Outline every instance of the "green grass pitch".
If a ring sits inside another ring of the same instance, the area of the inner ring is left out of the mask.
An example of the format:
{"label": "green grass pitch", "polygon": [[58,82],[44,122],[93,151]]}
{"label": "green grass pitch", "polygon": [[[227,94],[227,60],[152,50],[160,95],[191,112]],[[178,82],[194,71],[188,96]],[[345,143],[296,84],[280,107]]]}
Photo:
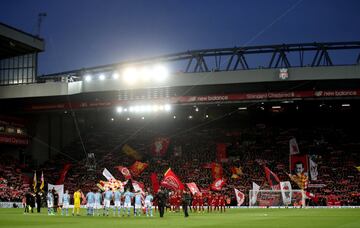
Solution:
{"label": "green grass pitch", "polygon": [[[152,219],[142,215],[141,217],[115,217],[111,216],[107,217],[99,216],[100,217],[74,216],[62,217],[61,215],[49,216],[46,213],[46,209],[43,209],[41,214],[34,213],[24,215],[22,209],[0,209],[0,227],[15,227],[19,228],[24,227],[76,228],[99,228],[114,227],[119,228],[123,227],[132,228],[149,228],[153,227],[157,228],[168,227],[166,228],[179,227],[211,227],[215,228],[232,227],[248,227],[255,228],[259,227],[280,228],[303,228],[307,227],[322,228],[335,227],[348,228],[352,227],[356,228],[360,228],[360,209],[308,209],[231,209],[224,213],[218,213],[202,214],[190,213],[190,217],[184,218],[183,213],[166,213],[164,218],[159,218],[157,213]],[[81,213],[85,214],[85,209],[82,209]]]}

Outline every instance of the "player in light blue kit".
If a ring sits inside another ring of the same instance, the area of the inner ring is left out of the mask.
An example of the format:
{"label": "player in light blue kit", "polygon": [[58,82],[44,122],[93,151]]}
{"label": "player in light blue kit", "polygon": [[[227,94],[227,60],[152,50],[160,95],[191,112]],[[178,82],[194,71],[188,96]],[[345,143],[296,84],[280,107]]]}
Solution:
{"label": "player in light blue kit", "polygon": [[124,199],[125,197],[124,204],[124,212],[123,217],[126,212],[126,208],[128,212],[127,213],[129,217],[130,215],[131,201],[133,196],[135,195],[127,189],[125,193],[124,194]]}
{"label": "player in light blue kit", "polygon": [[135,211],[134,215],[136,216],[140,216],[141,215],[142,203],[142,195],[140,191],[139,191],[135,193]]}
{"label": "player in light blue kit", "polygon": [[95,195],[90,189],[90,193],[89,191],[86,196],[87,204],[87,215],[89,216],[93,216],[94,211],[93,213],[93,211],[95,202]]}
{"label": "player in light blue kit", "polygon": [[117,216],[120,216],[121,208],[121,191],[120,193],[119,188],[115,190],[114,193],[114,206],[113,213],[115,217],[115,213],[117,208]]}
{"label": "player in light blue kit", "polygon": [[110,203],[112,198],[113,198],[113,193],[109,187],[105,192],[104,195],[104,211],[103,216],[105,216],[105,213],[107,217],[109,214]]}
{"label": "player in light blue kit", "polygon": [[95,208],[94,213],[93,215],[95,215],[95,210],[96,211],[96,213],[99,217],[100,216],[99,209],[100,211],[101,207],[102,196],[100,192],[100,190],[98,190],[95,194],[95,199],[94,210]]}
{"label": "player in light blue kit", "polygon": [[145,204],[146,214],[147,218],[150,214],[151,217],[153,217],[152,204],[153,200],[153,196],[147,192],[144,194],[146,195],[145,200]]}
{"label": "player in light blue kit", "polygon": [[70,201],[70,194],[69,196],[68,191],[67,189],[64,195],[63,193],[62,202],[63,202],[62,211],[61,215],[64,215],[64,212],[67,212],[65,213],[67,217],[68,216],[68,212]]}
{"label": "player in light blue kit", "polygon": [[47,201],[48,211],[48,215],[54,215],[53,210],[54,202],[54,198],[52,193],[50,189],[47,194]]}

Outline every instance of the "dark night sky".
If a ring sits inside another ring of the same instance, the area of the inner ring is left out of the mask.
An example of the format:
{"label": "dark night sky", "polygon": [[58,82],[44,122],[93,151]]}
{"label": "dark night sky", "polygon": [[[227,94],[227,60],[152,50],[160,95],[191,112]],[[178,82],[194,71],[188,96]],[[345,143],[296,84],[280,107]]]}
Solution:
{"label": "dark night sky", "polygon": [[349,41],[360,40],[360,0],[352,0],[232,0],[120,0],[64,0],[60,1],[38,0],[1,0],[0,5],[0,21],[4,23],[30,33],[35,33],[38,12],[46,12],[48,16],[44,20],[40,35],[46,40],[46,51],[40,55],[40,74],[58,72],[134,59],[195,49],[228,47],[248,45],[307,42],[342,41]]}

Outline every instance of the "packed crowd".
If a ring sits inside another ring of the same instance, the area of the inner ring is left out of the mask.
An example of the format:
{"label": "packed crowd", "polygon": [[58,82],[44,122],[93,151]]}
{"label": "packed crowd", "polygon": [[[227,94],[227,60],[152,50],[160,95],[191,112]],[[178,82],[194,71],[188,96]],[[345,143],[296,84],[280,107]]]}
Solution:
{"label": "packed crowd", "polygon": [[[316,203],[310,201],[310,205],[360,205],[359,197],[360,173],[355,167],[360,165],[360,156],[358,152],[360,148],[359,137],[358,133],[351,128],[342,128],[331,126],[314,127],[310,126],[283,127],[267,123],[241,128],[220,125],[195,129],[190,132],[184,131],[180,127],[160,132],[154,128],[138,129],[131,126],[125,126],[121,127],[113,126],[94,128],[86,133],[83,137],[87,152],[94,153],[96,158],[96,167],[88,167],[88,160],[85,155],[81,153],[82,149],[79,140],[64,148],[64,154],[80,156],[73,159],[60,154],[40,168],[44,173],[46,182],[55,184],[59,177],[59,172],[65,164],[71,163],[71,167],[65,177],[64,187],[73,193],[79,187],[85,192],[97,189],[96,184],[103,180],[102,171],[105,167],[118,179],[125,179],[115,167],[119,165],[129,167],[138,159],[124,154],[121,148],[125,143],[142,155],[141,161],[149,165],[140,176],[136,177],[136,181],[144,183],[146,189],[151,190],[150,174],[156,172],[160,181],[165,171],[170,167],[176,173],[183,183],[195,182],[199,188],[208,191],[213,180],[209,163],[217,162],[216,149],[216,143],[227,143],[227,161],[222,163],[226,185],[220,193],[231,200],[231,204],[236,204],[234,188],[240,189],[247,196],[244,205],[248,205],[248,194],[252,187],[252,182],[257,183],[263,189],[270,189],[265,177],[263,166],[269,167],[283,181],[289,180],[289,139],[293,137],[297,138],[301,152],[315,156],[319,174],[317,181],[311,181],[307,190],[317,195],[321,199]],[[5,166],[1,163],[0,170],[0,177],[7,181],[6,186],[20,193],[16,194],[11,191],[0,191],[1,200],[17,200],[26,186],[21,179],[21,170],[16,170],[16,164]],[[160,157],[151,154],[151,146],[155,138],[160,136],[170,138],[170,144],[165,155]],[[240,167],[241,171],[240,178],[232,178],[231,167]],[[296,183],[292,182],[293,189],[297,189]],[[174,134],[174,132],[185,132],[181,134]]]}

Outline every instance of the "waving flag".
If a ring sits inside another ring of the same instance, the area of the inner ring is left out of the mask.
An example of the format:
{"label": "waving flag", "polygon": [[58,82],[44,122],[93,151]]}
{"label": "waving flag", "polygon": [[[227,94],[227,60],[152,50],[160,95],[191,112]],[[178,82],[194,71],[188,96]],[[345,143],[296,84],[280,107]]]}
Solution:
{"label": "waving flag", "polygon": [[131,179],[131,174],[128,168],[127,167],[119,166],[114,167],[125,177],[126,180]]}
{"label": "waving flag", "polygon": [[141,154],[139,154],[136,150],[129,146],[130,145],[125,144],[122,148],[122,150],[124,154],[137,160],[140,160],[142,158]]}
{"label": "waving flag", "polygon": [[288,205],[291,204],[292,196],[292,187],[290,182],[288,181],[284,181],[286,182],[280,182],[280,186],[281,190],[282,198],[284,205]]}
{"label": "waving flag", "polygon": [[227,162],[228,158],[227,157],[227,150],[226,152],[227,148],[226,143],[217,143],[216,146],[216,151],[217,161],[223,162]]}
{"label": "waving flag", "polygon": [[240,206],[244,203],[245,199],[245,194],[238,190],[239,189],[234,188],[235,192],[235,194],[237,201],[237,206]]}
{"label": "waving flag", "polygon": [[157,175],[156,173],[152,173],[150,177],[151,179],[153,190],[155,194],[157,193],[160,187]]}
{"label": "waving flag", "polygon": [[290,155],[296,155],[300,153],[299,148],[297,142],[295,138],[293,138],[289,140],[289,145]]}
{"label": "waving flag", "polygon": [[358,166],[354,168],[356,168],[360,173],[360,166]]}
{"label": "waving flag", "polygon": [[56,183],[58,185],[60,185],[64,183],[66,175],[69,170],[71,166],[70,162],[69,164],[68,162],[67,165],[66,163],[60,173],[60,176]]}
{"label": "waving flag", "polygon": [[221,165],[222,164],[216,163],[212,163],[211,166],[212,173],[213,179],[217,179],[222,178],[223,174],[223,169]]}
{"label": "waving flag", "polygon": [[257,200],[257,196],[260,189],[260,186],[258,185],[254,182],[252,184],[252,188],[253,192],[251,200],[252,201],[252,205],[256,205],[255,204]]}
{"label": "waving flag", "polygon": [[197,186],[196,183],[192,182],[190,183],[186,183],[187,186],[192,194],[194,195],[200,192],[200,191]]}
{"label": "waving flag", "polygon": [[167,151],[170,142],[169,138],[157,138],[154,142],[152,146],[152,154],[155,156],[164,156]]}
{"label": "waving flag", "polygon": [[105,178],[109,181],[111,180],[115,180],[115,179],[111,173],[105,168],[104,169],[102,173]]}
{"label": "waving flag", "polygon": [[44,187],[44,176],[42,171],[41,180],[40,191],[42,191]]}
{"label": "waving flag", "polygon": [[134,176],[139,176],[148,166],[148,164],[146,163],[141,162],[137,161],[129,168],[133,175]]}
{"label": "waving flag", "polygon": [[265,167],[265,172],[266,178],[269,184],[273,190],[280,190],[280,181],[277,175],[271,171],[268,167]]}
{"label": "waving flag", "polygon": [[33,183],[33,188],[34,192],[37,192],[36,186],[37,188],[37,182],[36,171],[34,172]]}
{"label": "waving flag", "polygon": [[309,158],[310,174],[311,180],[317,180],[318,174],[318,167],[316,163],[310,158]]}
{"label": "waving flag", "polygon": [[135,192],[139,192],[143,195],[145,195],[144,188],[144,184],[140,182],[138,182],[134,180],[132,180],[132,185],[134,189]]}
{"label": "waving flag", "polygon": [[165,172],[164,178],[161,183],[161,187],[162,186],[169,189],[176,191],[177,190],[182,190],[184,189],[184,185],[183,184],[180,180],[170,168]]}
{"label": "waving flag", "polygon": [[211,189],[215,191],[221,191],[226,182],[226,180],[222,178],[219,178],[215,180],[211,185]]}
{"label": "waving flag", "polygon": [[233,166],[234,167],[231,167],[232,176],[231,177],[232,179],[236,179],[240,178],[241,175],[243,175],[242,169],[241,167],[237,167]]}

